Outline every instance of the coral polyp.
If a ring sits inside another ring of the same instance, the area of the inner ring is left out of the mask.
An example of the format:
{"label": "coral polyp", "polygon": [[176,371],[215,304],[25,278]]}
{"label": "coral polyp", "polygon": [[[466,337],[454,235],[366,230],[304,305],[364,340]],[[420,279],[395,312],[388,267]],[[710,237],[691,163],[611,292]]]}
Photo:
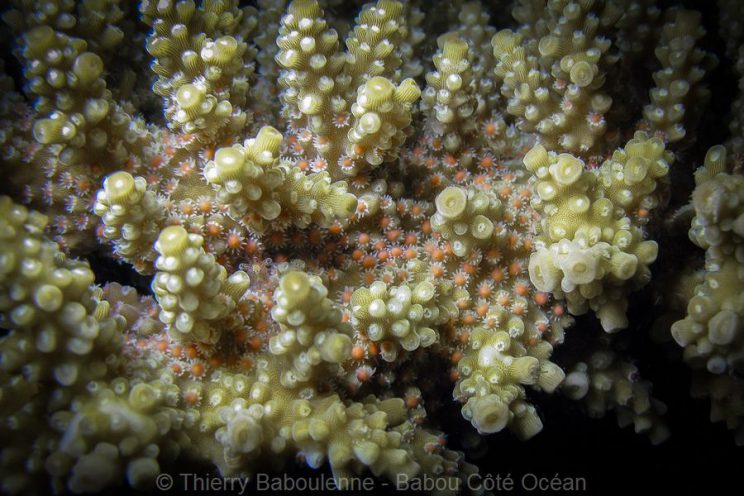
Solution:
{"label": "coral polyp", "polygon": [[711,419],[724,421],[738,444],[744,444],[744,210],[742,94],[733,105],[730,132],[704,153],[701,124],[711,99],[710,74],[722,61],[735,66],[744,92],[744,39],[738,2],[718,2],[726,54],[714,54],[704,42],[707,27],[699,12],[653,0],[519,0],[494,2],[493,9],[478,2],[428,2],[385,0],[354,6],[356,15],[340,0],[259,0],[248,7],[235,0],[99,0],[12,0],[1,16],[9,28],[0,81],[0,169],[4,178],[0,211],[0,491],[7,494],[94,493],[123,485],[146,491],[175,463],[194,462],[227,477],[251,478],[293,462],[316,469],[327,466],[341,489],[366,473],[406,488],[411,481],[438,481],[434,487],[467,492],[478,469],[466,456],[467,442],[451,443],[443,429],[460,418],[473,437],[498,434],[528,441],[545,428],[537,402],[553,394],[576,400],[591,417],[613,412],[656,445],[671,435],[660,402],[618,337],[651,331],[633,307],[652,294],[659,314],[652,333],[677,349],[694,374],[694,395],[711,397]]}

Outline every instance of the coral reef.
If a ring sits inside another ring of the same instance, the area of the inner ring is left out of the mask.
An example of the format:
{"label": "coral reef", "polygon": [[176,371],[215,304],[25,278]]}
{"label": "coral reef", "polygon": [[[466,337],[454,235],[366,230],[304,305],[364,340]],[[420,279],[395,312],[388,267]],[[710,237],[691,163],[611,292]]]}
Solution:
{"label": "coral reef", "polygon": [[[521,441],[535,437],[544,427],[535,399],[554,394],[576,400],[591,418],[615,411],[618,422],[660,444],[671,434],[663,419],[666,409],[615,337],[651,331],[631,321],[634,293],[654,294],[663,308],[652,332],[677,348],[694,375],[692,395],[711,398],[711,421],[724,421],[739,445],[744,444],[744,133],[744,30],[737,21],[738,2],[720,0],[720,36],[726,40],[725,55],[707,49],[701,13],[653,0],[516,0],[499,2],[495,20],[481,2],[450,2],[435,16],[427,2],[383,0],[361,5],[354,19],[337,0],[261,0],[248,7],[235,0],[12,0],[2,13],[8,54],[0,68],[0,171],[4,178],[0,207],[0,489],[6,494],[93,493],[123,484],[146,491],[171,464],[187,460],[218,469],[221,476],[249,478],[295,460],[314,469],[328,465],[340,488],[366,472],[399,485],[404,481],[437,479],[448,489],[466,491],[475,467],[435,420],[455,411],[478,436],[508,430]],[[740,91],[730,117],[730,132],[704,153],[697,140],[711,94],[707,76],[722,61],[736,68]],[[663,265],[690,234],[681,272]],[[87,260],[102,259],[117,270],[113,279],[96,274]],[[552,356],[578,335],[576,353]]]}

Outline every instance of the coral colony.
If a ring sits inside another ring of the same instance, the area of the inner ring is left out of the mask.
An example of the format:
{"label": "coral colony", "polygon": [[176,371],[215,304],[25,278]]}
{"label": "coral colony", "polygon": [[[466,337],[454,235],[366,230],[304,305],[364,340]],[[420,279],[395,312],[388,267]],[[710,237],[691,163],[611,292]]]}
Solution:
{"label": "coral colony", "polygon": [[[693,393],[711,401],[711,420],[725,422],[738,444],[744,440],[744,283],[744,80],[730,120],[730,134],[706,152],[691,153],[710,95],[705,76],[724,58],[744,74],[742,3],[719,1],[726,52],[715,56],[702,47],[701,13],[648,0],[514,0],[488,8],[479,2],[451,1],[427,17],[426,3],[385,0],[350,7],[333,0],[258,0],[257,6],[239,6],[237,0],[11,0],[3,13],[6,53],[0,104],[1,169],[6,194],[0,200],[0,469],[2,493],[95,492],[120,485],[147,490],[174,460],[196,461],[226,477],[249,477],[282,463],[328,469],[341,486],[355,476],[463,481],[476,470],[438,428],[436,410],[460,413],[482,437],[503,431],[527,441],[544,427],[533,403],[536,391],[573,398],[595,417],[611,412],[655,443],[665,441],[664,410],[631,360],[612,348],[613,337],[632,331],[632,294],[665,277],[664,317],[656,330],[683,349],[683,360],[695,371]],[[98,284],[87,259],[96,255],[130,279]],[[554,349],[572,342],[572,334],[592,343],[567,363],[550,361]],[[671,232],[684,232],[696,246],[680,252]],[[663,272],[664,259],[684,258],[684,270]]]}

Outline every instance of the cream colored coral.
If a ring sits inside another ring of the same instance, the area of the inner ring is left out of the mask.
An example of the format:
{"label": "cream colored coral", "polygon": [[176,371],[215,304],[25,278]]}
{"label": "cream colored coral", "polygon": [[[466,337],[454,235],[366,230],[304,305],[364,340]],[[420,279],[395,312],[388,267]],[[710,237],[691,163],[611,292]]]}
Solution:
{"label": "cream colored coral", "polygon": [[687,317],[672,324],[671,333],[677,343],[684,348],[684,360],[695,369],[705,369],[712,374],[719,375],[740,371],[744,366],[744,283],[744,180],[740,174],[731,173],[725,148],[719,145],[711,148],[707,153],[704,164],[695,173],[696,187],[692,195],[692,206],[695,213],[689,234],[691,240],[705,250],[705,269],[700,283],[696,287],[687,307]]}
{"label": "cream colored coral", "polygon": [[[359,88],[356,101],[351,108],[353,119],[352,125],[347,135],[346,155],[355,160],[362,160],[374,169],[384,161],[395,157],[398,149],[406,139],[406,129],[411,124],[412,103],[417,100],[421,93],[413,79],[405,79],[397,87],[385,77],[373,77]],[[352,175],[358,173],[362,167],[356,165],[345,170],[345,174]]]}
{"label": "cream colored coral", "polygon": [[135,177],[126,172],[120,171],[109,176],[104,180],[103,187],[96,196],[96,202],[93,207],[95,214],[101,217],[104,225],[103,236],[114,242],[114,252],[123,259],[129,262],[139,271],[145,273],[152,272],[152,263],[156,256],[153,245],[160,230],[160,224],[164,217],[164,211],[153,191],[147,191],[145,178]]}
{"label": "cream colored coral", "polygon": [[207,163],[204,170],[205,179],[214,186],[217,199],[227,205],[230,217],[257,233],[262,235],[282,214],[284,223],[307,227],[312,221],[324,227],[339,219],[348,219],[356,211],[357,199],[353,194],[347,192],[347,183],[342,181],[332,182],[327,171],[306,174],[297,167],[279,160],[282,135],[274,128],[265,125],[254,138],[247,140],[243,144],[218,149],[213,160]]}
{"label": "cream colored coral", "polygon": [[152,288],[161,307],[160,320],[168,325],[169,334],[175,339],[215,344],[224,330],[208,323],[224,318],[234,309],[237,302],[242,296],[250,283],[248,275],[242,271],[235,272],[228,277],[226,269],[215,261],[213,255],[205,253],[203,247],[204,239],[200,235],[190,234],[180,226],[171,226],[162,230],[154,247],[160,255],[155,262],[155,266],[158,271],[153,279]]}
{"label": "cream colored coral", "polygon": [[108,354],[114,354],[121,344],[121,322],[108,318],[109,304],[100,298],[100,291],[93,287],[95,276],[86,263],[66,258],[55,244],[45,239],[42,234],[47,222],[46,217],[14,203],[4,195],[0,200],[0,297],[1,325],[11,331],[2,340],[2,370],[9,374],[22,374],[33,384],[51,384],[59,386],[71,386],[98,379],[106,374],[110,367],[116,365],[116,360],[107,363]]}
{"label": "cream colored coral", "polygon": [[697,46],[705,31],[701,25],[701,18],[698,12],[681,9],[668,12],[668,18],[662,30],[659,45],[655,53],[662,65],[662,69],[654,73],[655,88],[650,91],[650,103],[644,107],[643,113],[651,131],[661,133],[668,142],[679,141],[695,128],[700,115],[694,108],[710,99],[710,92],[702,83],[702,77],[717,64],[716,58]]}
{"label": "cream colored coral", "polygon": [[569,372],[561,389],[562,393],[571,399],[584,401],[591,417],[604,417],[607,411],[615,410],[620,427],[624,427],[632,424],[636,432],[647,434],[653,444],[658,444],[666,440],[670,433],[661,417],[666,411],[666,406],[652,396],[650,383],[640,380],[637,368],[632,364],[623,360],[609,349],[601,349],[591,354],[588,362],[580,362]]}
{"label": "cream colored coral", "polygon": [[283,275],[274,296],[276,304],[272,309],[271,316],[281,326],[281,332],[272,337],[269,342],[269,350],[273,355],[286,357],[288,362],[279,379],[283,386],[291,388],[313,379],[321,363],[337,364],[349,359],[352,346],[348,326],[342,324],[340,309],[327,297],[328,291],[318,276],[311,277],[303,272],[292,271]]}
{"label": "cream colored coral", "polygon": [[[447,305],[444,298],[438,303],[435,285],[430,281],[424,280],[414,284],[388,287],[382,280],[372,283],[369,288],[359,288],[352,294],[352,323],[354,328],[362,332],[371,340],[376,342],[392,341],[405,350],[410,351],[431,346],[438,340],[438,334],[434,329],[457,314],[457,308],[452,304]],[[383,350],[383,359],[394,362],[399,352],[394,348]]]}
{"label": "cream colored coral", "polygon": [[245,126],[248,116],[242,109],[248,92],[248,81],[254,71],[250,61],[254,55],[240,35],[244,12],[238,8],[236,0],[218,1],[210,0],[197,7],[194,2],[175,2],[170,0],[162,2],[145,1],[140,5],[143,21],[153,28],[147,40],[147,50],[155,59],[151,67],[159,79],[153,86],[153,91],[164,99],[166,117],[171,128],[202,144],[214,144],[226,132],[238,132]]}
{"label": "cream colored coral", "polygon": [[241,220],[259,233],[266,229],[266,222],[276,219],[282,211],[277,190],[283,183],[284,178],[281,170],[277,167],[279,151],[283,136],[274,128],[267,126],[262,128],[254,139],[247,140],[243,145],[235,145],[217,150],[213,160],[205,165],[204,174],[206,180],[215,186],[216,198],[229,206],[229,213],[235,220]]}
{"label": "cream colored coral", "polygon": [[437,39],[439,49],[432,59],[436,69],[426,74],[427,86],[422,95],[421,109],[428,114],[428,124],[436,135],[442,137],[444,146],[449,152],[455,152],[468,142],[476,128],[479,114],[485,110],[485,103],[477,95],[473,70],[469,61],[469,44],[456,33],[448,33]]}
{"label": "cream colored coral", "polygon": [[571,2],[549,2],[532,33],[528,27],[520,32],[503,30],[495,34],[492,40],[494,55],[497,61],[495,72],[501,82],[501,92],[507,99],[507,112],[518,117],[519,128],[526,132],[537,132],[549,148],[584,153],[596,148],[607,127],[604,117],[612,103],[612,99],[603,89],[606,71],[617,60],[608,51],[611,42],[601,34],[601,30],[613,25],[621,14],[611,9],[602,10],[600,2]]}
{"label": "cream colored coral", "polygon": [[294,121],[297,128],[307,126],[314,131],[325,134],[329,131],[329,118],[334,108],[344,104],[333,99],[338,93],[336,78],[344,65],[344,58],[338,51],[338,35],[335,30],[328,28],[326,21],[322,17],[323,12],[316,0],[304,0],[292,2],[286,15],[282,18],[277,43],[279,50],[276,56],[276,61],[283,70],[278,81],[280,87],[284,88],[281,97],[285,105],[284,111],[287,117]]}
{"label": "cream colored coral", "polygon": [[525,166],[535,175],[535,189],[538,195],[532,204],[543,213],[541,235],[529,263],[530,278],[539,290],[549,292],[568,302],[569,311],[577,316],[591,308],[596,312],[606,331],[616,331],[627,326],[625,290],[645,285],[650,279],[649,265],[656,259],[658,248],[655,241],[645,241],[641,227],[648,219],[648,210],[659,203],[659,183],[668,172],[669,155],[664,153],[664,146],[657,138],[649,139],[644,133],[639,133],[617,152],[596,171],[587,171],[582,161],[568,154],[549,153],[539,144],[524,157]]}
{"label": "cream colored coral", "polygon": [[435,202],[437,210],[431,219],[432,229],[440,233],[444,239],[449,240],[452,244],[452,251],[459,257],[466,257],[477,247],[485,248],[504,239],[505,233],[495,227],[495,222],[499,221],[503,210],[500,200],[493,194],[475,189],[466,189],[455,186],[449,186],[438,195]]}

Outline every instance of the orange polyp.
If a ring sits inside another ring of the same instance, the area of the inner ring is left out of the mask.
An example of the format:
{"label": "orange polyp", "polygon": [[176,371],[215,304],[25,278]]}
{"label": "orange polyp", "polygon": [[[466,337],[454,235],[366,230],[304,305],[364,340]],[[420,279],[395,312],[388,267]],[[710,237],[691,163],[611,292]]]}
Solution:
{"label": "orange polyp", "polygon": [[78,190],[83,191],[87,191],[91,186],[91,182],[86,178],[85,177],[78,179],[77,184],[77,186]]}
{"label": "orange polyp", "polygon": [[188,390],[184,392],[183,397],[184,402],[189,406],[193,406],[199,403],[200,397],[199,393],[194,390]]}
{"label": "orange polyp", "polygon": [[233,333],[233,340],[237,343],[244,343],[248,338],[248,334],[246,328],[242,328],[237,330]]}
{"label": "orange polyp", "polygon": [[522,268],[521,263],[517,261],[513,261],[509,266],[509,273],[511,276],[515,276],[519,274],[521,272]]}
{"label": "orange polyp", "polygon": [[239,249],[241,245],[242,241],[242,240],[239,234],[235,233],[229,233],[227,239],[227,244],[228,248],[233,249]]}
{"label": "orange polyp", "polygon": [[490,183],[489,185],[488,183],[488,178],[487,176],[483,174],[479,174],[474,177],[474,183],[480,187],[482,189],[491,189]]}
{"label": "orange polyp", "polygon": [[457,365],[461,359],[462,357],[462,353],[458,350],[454,350],[456,351],[453,351],[450,357],[450,360],[452,364]]}
{"label": "orange polyp", "polygon": [[515,285],[515,293],[520,296],[526,296],[529,292],[529,286],[523,283],[519,283]]}
{"label": "orange polyp", "polygon": [[497,248],[490,248],[486,253],[486,258],[493,260],[497,260],[501,258],[501,253],[499,249]]}
{"label": "orange polyp", "polygon": [[363,360],[365,356],[365,353],[364,349],[360,346],[355,346],[352,348],[351,355],[353,360],[357,360],[358,361]]}
{"label": "orange polyp", "polygon": [[405,396],[405,404],[407,408],[411,409],[416,408],[419,404],[419,399],[417,396],[409,394]]}
{"label": "orange polyp", "polygon": [[248,342],[248,344],[249,348],[253,351],[258,351],[262,348],[263,342],[261,338],[257,336],[253,336]]}
{"label": "orange polyp", "polygon": [[323,240],[323,236],[320,230],[316,229],[311,229],[308,234],[308,238],[307,238],[310,243],[314,245],[319,245]]}
{"label": "orange polyp", "polygon": [[491,277],[494,281],[498,283],[502,282],[505,278],[505,276],[504,271],[500,268],[495,268],[491,273]]}
{"label": "orange polyp", "polygon": [[431,254],[432,259],[435,261],[440,262],[444,260],[445,256],[444,251],[438,248],[435,248]]}
{"label": "orange polyp", "polygon": [[537,292],[534,296],[533,298],[536,304],[542,306],[548,303],[549,299],[549,297],[548,293],[542,292]]}
{"label": "orange polyp", "polygon": [[497,303],[502,306],[505,307],[509,305],[510,304],[510,300],[509,296],[505,293],[502,294],[497,297]]}
{"label": "orange polyp", "polygon": [[192,359],[196,358],[199,354],[197,348],[192,344],[187,344],[184,350],[186,358]]}
{"label": "orange polyp", "polygon": [[191,375],[197,378],[203,377],[206,371],[206,369],[203,363],[199,362],[192,364],[190,369]]}
{"label": "orange polyp", "polygon": [[472,325],[475,323],[475,319],[474,315],[470,314],[466,314],[462,316],[461,321],[462,324],[468,326]]}
{"label": "orange polyp", "polygon": [[360,368],[356,370],[356,377],[359,382],[367,382],[370,378],[370,374],[368,369],[366,368]]}
{"label": "orange polyp", "polygon": [[482,318],[486,316],[490,307],[487,303],[486,303],[479,305],[476,309],[476,314],[477,312],[478,316]]}

